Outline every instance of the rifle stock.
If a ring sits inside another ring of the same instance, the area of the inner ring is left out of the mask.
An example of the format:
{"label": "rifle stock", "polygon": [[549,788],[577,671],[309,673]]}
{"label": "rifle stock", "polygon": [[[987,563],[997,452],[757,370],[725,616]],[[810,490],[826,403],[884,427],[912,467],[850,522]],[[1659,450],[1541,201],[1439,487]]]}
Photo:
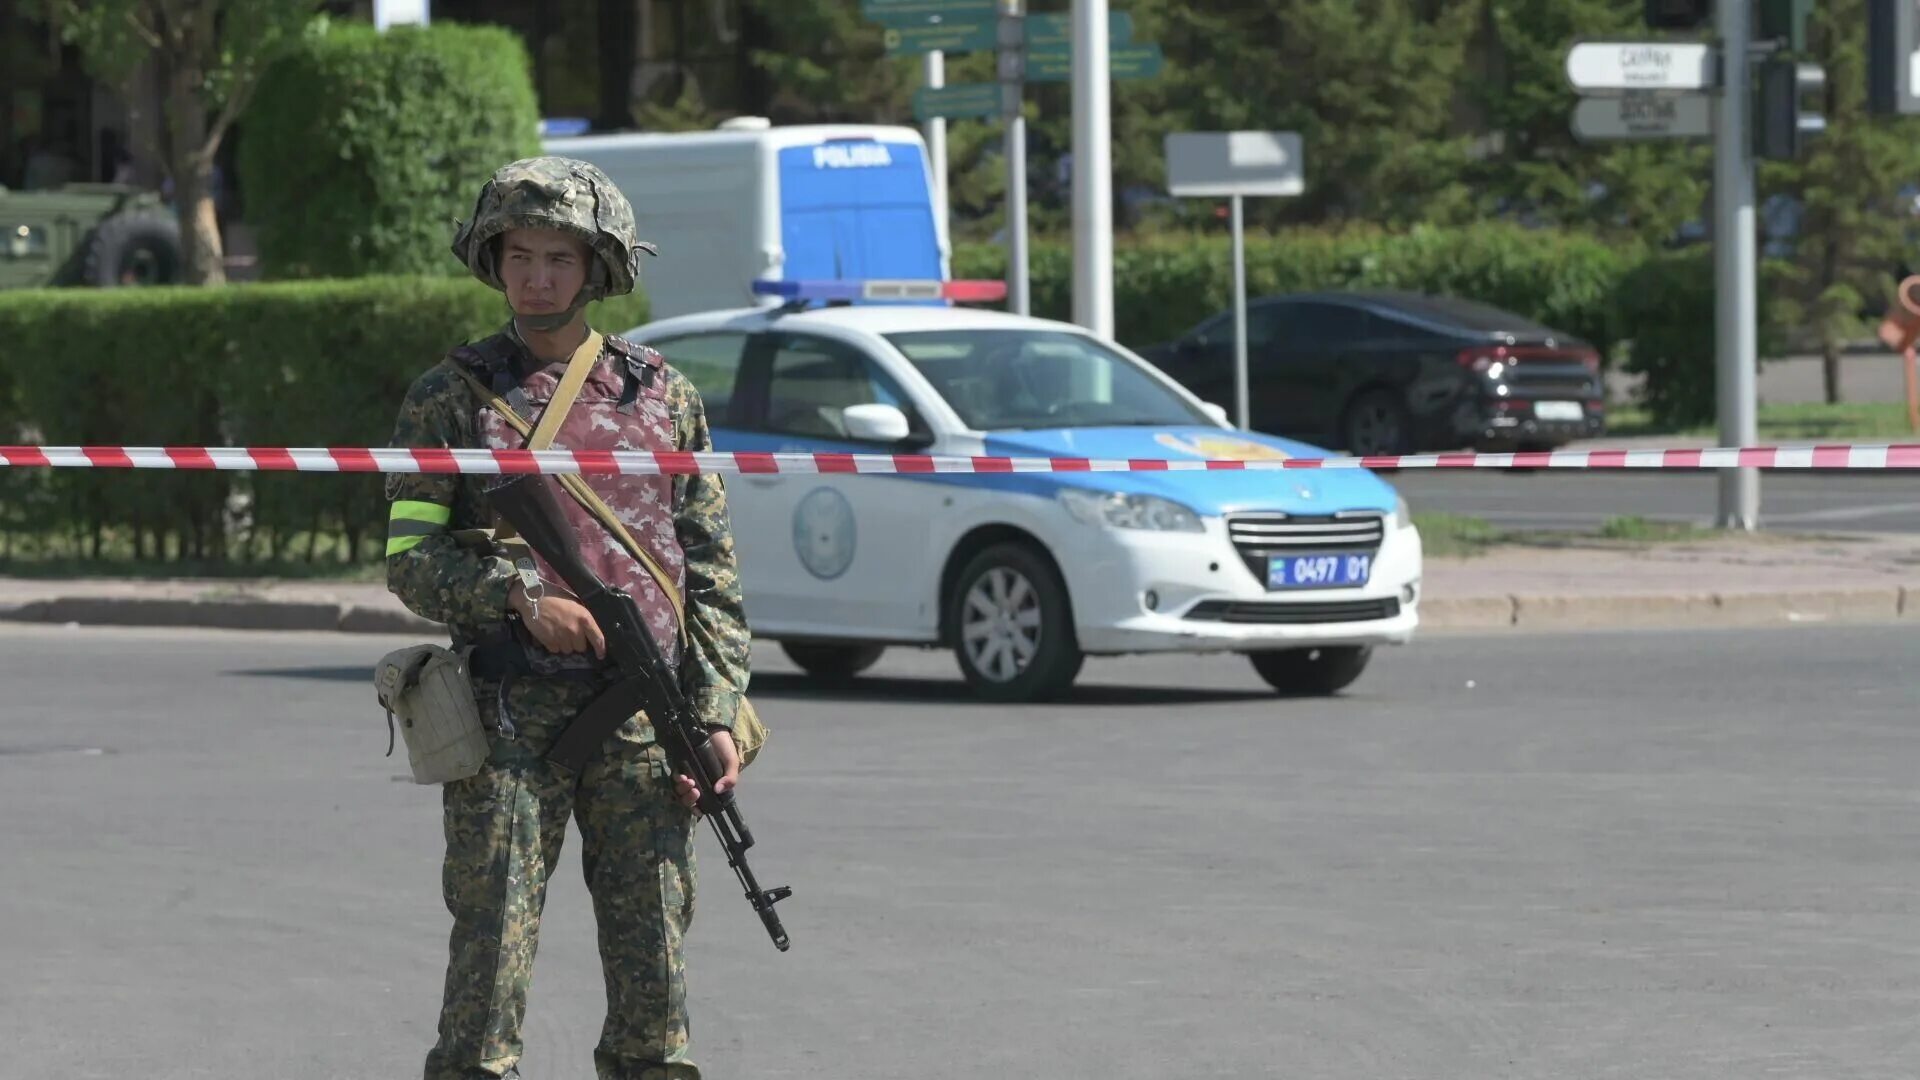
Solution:
{"label": "rifle stock", "polygon": [[790,943],[773,905],[792,893],[786,886],[763,891],[746,862],[745,852],[755,843],[731,792],[715,792],[715,784],[724,775],[709,736],[688,707],[678,672],[666,661],[633,598],[603,582],[586,563],[546,475],[520,474],[496,483],[487,490],[491,505],[554,570],[594,618],[607,644],[607,658],[618,673],[617,681],[568,725],[549,752],[547,757],[577,772],[584,769],[616,728],[635,712],[645,711],[675,772],[693,779],[701,793],[698,807],[711,824],[745,892],[779,950],[786,951]]}

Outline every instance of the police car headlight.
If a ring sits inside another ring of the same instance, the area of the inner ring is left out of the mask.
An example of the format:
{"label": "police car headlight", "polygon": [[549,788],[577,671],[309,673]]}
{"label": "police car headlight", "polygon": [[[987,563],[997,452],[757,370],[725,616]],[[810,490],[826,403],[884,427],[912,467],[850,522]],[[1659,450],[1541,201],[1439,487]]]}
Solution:
{"label": "police car headlight", "polygon": [[1172,501],[1152,496],[1094,492],[1075,489],[1061,489],[1059,498],[1072,516],[1083,523],[1115,528],[1199,533],[1205,531],[1200,519],[1192,510]]}
{"label": "police car headlight", "polygon": [[1395,509],[1396,529],[1407,529],[1413,527],[1412,513],[1408,504],[1403,496],[1397,496]]}

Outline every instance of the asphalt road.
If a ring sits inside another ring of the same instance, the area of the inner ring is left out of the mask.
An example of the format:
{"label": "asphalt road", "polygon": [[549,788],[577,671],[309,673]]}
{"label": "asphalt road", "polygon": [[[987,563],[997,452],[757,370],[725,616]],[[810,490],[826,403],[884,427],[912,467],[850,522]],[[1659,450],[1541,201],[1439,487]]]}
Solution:
{"label": "asphalt road", "polygon": [[[1715,473],[1585,472],[1539,470],[1527,472],[1405,470],[1383,476],[1404,494],[1416,512],[1446,512],[1477,517],[1515,529],[1590,530],[1612,517],[1635,516],[1656,520],[1712,525],[1718,509],[1718,482]],[[1920,532],[1920,478],[1908,473],[1817,474],[1777,472],[1761,474],[1760,527],[1785,532]]]}
{"label": "asphalt road", "polygon": [[[1920,1053],[1920,808],[1915,637],[1885,629],[1802,628],[1748,633],[1433,638],[1383,656],[1348,698],[1327,702],[1274,700],[1235,658],[1096,661],[1073,703],[1030,709],[967,701],[944,655],[897,652],[857,691],[818,695],[770,655],[755,685],[775,739],[742,788],[763,880],[795,887],[784,909],[794,951],[775,953],[703,837],[704,884],[690,941],[695,1050],[710,1077],[1041,1078],[1559,1078],[1910,1077]],[[437,894],[437,794],[398,780],[365,671],[394,640],[357,636],[0,628],[0,964],[7,1075],[63,1078],[359,1078],[415,1075],[434,1026],[447,922]],[[527,1031],[527,1080],[586,1077],[603,999],[575,843],[554,883]]]}

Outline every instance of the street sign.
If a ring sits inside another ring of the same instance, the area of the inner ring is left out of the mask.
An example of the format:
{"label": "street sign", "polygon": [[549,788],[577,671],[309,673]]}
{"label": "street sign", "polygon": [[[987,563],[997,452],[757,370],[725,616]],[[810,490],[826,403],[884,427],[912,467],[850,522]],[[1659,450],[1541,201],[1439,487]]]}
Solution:
{"label": "street sign", "polygon": [[918,54],[936,51],[953,52],[991,51],[997,47],[997,23],[993,21],[969,22],[944,21],[919,25],[888,25],[883,32],[886,55],[891,56]]}
{"label": "street sign", "polygon": [[1680,92],[1710,89],[1717,83],[1714,52],[1709,44],[1698,42],[1620,42],[1610,43],[1590,42],[1574,45],[1566,58],[1566,74],[1572,88],[1583,93],[1605,94],[1631,91]]}
{"label": "street sign", "polygon": [[1304,192],[1302,137],[1296,132],[1238,131],[1169,133],[1164,140],[1169,193],[1177,197],[1200,196],[1292,196]]}
{"label": "street sign", "polygon": [[[1068,14],[1038,14],[1026,16],[1026,46],[1031,49],[1050,47],[1067,47],[1071,40],[1071,20]],[[1132,14],[1125,12],[1112,12],[1109,17],[1109,47],[1123,46],[1130,43],[1133,29]]]}
{"label": "street sign", "polygon": [[914,91],[913,106],[915,117],[922,121],[936,117],[983,117],[997,115],[1002,111],[1002,89],[998,83],[968,83],[932,88],[924,87]]}
{"label": "street sign", "polygon": [[[1114,79],[1150,79],[1158,76],[1162,70],[1164,57],[1158,44],[1148,44],[1111,48],[1109,52],[1110,77]],[[1034,82],[1067,81],[1071,76],[1071,47],[1056,46],[1026,53],[1025,80]]]}
{"label": "street sign", "polygon": [[914,26],[959,21],[993,22],[999,13],[997,0],[862,0],[861,13],[868,20],[890,26]]}
{"label": "street sign", "polygon": [[1581,141],[1642,140],[1702,138],[1711,136],[1711,100],[1707,95],[1693,94],[1682,95],[1630,92],[1618,97],[1581,98],[1573,113],[1572,132]]}

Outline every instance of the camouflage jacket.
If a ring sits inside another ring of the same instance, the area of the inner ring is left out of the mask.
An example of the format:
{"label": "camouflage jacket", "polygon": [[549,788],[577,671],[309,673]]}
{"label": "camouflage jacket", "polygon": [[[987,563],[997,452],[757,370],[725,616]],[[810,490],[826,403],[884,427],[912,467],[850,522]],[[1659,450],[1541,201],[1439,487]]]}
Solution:
{"label": "camouflage jacket", "polygon": [[[492,528],[493,518],[484,491],[488,476],[454,474],[390,474],[385,493],[393,505],[387,560],[388,587],[411,612],[447,624],[455,639],[472,639],[503,623],[514,573],[510,562],[484,547],[460,542],[455,532]],[[691,650],[685,661],[692,704],[701,723],[732,728],[749,678],[750,633],[744,610],[722,479],[715,474],[672,478],[672,521],[685,561],[685,609]],[[487,443],[475,422],[485,400],[446,360],[416,379],[400,407],[391,446],[413,448],[481,448]],[[673,423],[676,449],[712,449],[701,397],[686,376],[666,365],[664,395]]]}

